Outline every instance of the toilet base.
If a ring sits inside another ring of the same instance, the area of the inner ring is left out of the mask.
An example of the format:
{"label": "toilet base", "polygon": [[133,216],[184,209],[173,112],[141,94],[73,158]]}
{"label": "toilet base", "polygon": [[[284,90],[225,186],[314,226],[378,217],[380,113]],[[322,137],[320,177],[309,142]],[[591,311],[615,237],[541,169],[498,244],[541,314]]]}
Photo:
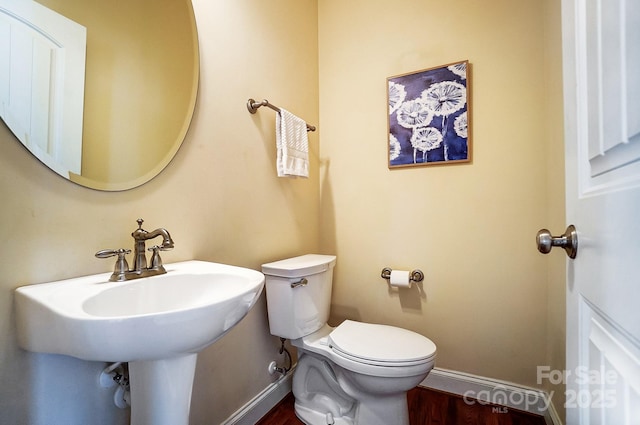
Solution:
{"label": "toilet base", "polygon": [[[355,374],[340,367],[315,354],[301,350],[293,379],[293,388],[296,415],[307,425],[409,425],[406,391],[414,386],[412,381],[405,389],[399,390],[393,386],[404,379],[394,379],[392,384],[385,378],[373,377]],[[371,389],[371,382],[376,382],[378,391],[382,385],[386,390],[369,393],[363,391],[363,384]]]}
{"label": "toilet base", "polygon": [[323,414],[315,410],[310,409],[295,402],[295,412],[297,417],[306,425],[329,425],[327,424],[336,425],[355,425],[352,418],[341,417],[335,418],[331,413]]}
{"label": "toilet base", "polygon": [[[342,416],[338,417],[334,417],[331,413],[323,413],[306,407],[298,403],[295,403],[295,412],[297,417],[306,425],[387,425],[391,424],[398,425],[409,425],[408,411],[406,405],[406,395],[402,395],[398,400],[386,400],[386,402],[373,404],[374,405],[359,404],[356,418]],[[390,409],[386,408],[391,406],[396,407]]]}

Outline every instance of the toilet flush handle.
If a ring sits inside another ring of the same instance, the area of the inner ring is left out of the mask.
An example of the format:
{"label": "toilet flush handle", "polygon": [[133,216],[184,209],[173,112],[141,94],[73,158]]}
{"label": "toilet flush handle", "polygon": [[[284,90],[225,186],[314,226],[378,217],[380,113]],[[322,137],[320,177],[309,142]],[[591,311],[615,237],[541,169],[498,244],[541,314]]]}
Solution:
{"label": "toilet flush handle", "polygon": [[296,282],[291,282],[290,287],[292,288],[296,288],[301,286],[305,286],[308,284],[308,280],[306,278],[302,278],[300,281]]}

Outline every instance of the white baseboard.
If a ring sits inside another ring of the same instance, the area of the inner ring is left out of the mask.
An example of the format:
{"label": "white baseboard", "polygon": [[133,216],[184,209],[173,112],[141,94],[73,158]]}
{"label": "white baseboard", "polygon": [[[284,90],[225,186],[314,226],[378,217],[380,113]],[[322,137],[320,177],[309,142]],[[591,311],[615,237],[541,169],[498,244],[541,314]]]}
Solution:
{"label": "white baseboard", "polygon": [[[547,425],[563,425],[547,393],[544,391],[507,382],[439,368],[434,368],[420,386],[459,395],[470,403],[490,403],[543,416]],[[253,425],[281,401],[291,390],[294,368],[285,376],[270,385],[227,419],[222,425]],[[495,411],[500,412],[499,408]]]}
{"label": "white baseboard", "polygon": [[563,425],[563,422],[558,413],[553,403],[549,403],[549,407],[547,412],[546,412],[544,417],[545,419],[546,425]]}
{"label": "white baseboard", "polygon": [[[511,408],[543,416],[547,425],[563,425],[548,395],[545,391],[534,388],[519,385],[504,381],[482,377],[462,372],[434,368],[419,386],[442,391],[462,396],[467,403],[472,404],[476,403],[485,404],[497,404],[507,409]],[[500,412],[502,408],[496,408],[496,412]]]}
{"label": "white baseboard", "polygon": [[253,425],[257,422],[282,400],[287,394],[291,392],[292,384],[293,368],[288,374],[271,384],[255,397],[229,417],[222,425]]}

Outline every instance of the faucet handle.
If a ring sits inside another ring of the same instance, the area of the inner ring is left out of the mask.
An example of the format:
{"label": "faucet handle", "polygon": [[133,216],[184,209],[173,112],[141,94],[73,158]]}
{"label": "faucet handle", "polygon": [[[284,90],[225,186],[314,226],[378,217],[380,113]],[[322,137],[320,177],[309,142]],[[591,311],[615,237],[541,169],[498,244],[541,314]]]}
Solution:
{"label": "faucet handle", "polygon": [[128,254],[132,251],[131,250],[122,248],[117,250],[109,249],[101,250],[97,252],[96,252],[95,256],[98,258],[107,258],[118,255],[121,256],[125,256],[123,255]]}
{"label": "faucet handle", "polygon": [[152,256],[150,262],[150,269],[157,270],[159,269],[164,270],[162,260],[159,254],[159,251],[163,251],[167,249],[163,249],[161,246],[155,245],[149,248],[148,247],[148,251],[152,252]]}
{"label": "faucet handle", "polygon": [[130,249],[126,249],[120,248],[122,249],[111,250],[113,249],[107,249],[96,252],[95,256],[98,258],[107,258],[118,255],[114,269],[114,271],[109,281],[120,281],[125,279],[125,273],[129,271],[129,267],[125,257],[125,255],[130,253],[132,251]]}

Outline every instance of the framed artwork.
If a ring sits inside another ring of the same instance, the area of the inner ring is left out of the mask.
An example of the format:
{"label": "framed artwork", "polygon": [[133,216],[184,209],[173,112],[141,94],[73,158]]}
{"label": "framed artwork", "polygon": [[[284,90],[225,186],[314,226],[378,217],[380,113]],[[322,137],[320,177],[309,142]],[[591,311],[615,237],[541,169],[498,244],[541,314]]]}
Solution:
{"label": "framed artwork", "polygon": [[388,135],[389,139],[388,162],[389,168],[470,162],[471,158],[470,119],[470,107],[469,102],[470,84],[468,78],[468,60],[437,67],[387,78],[388,92]]}

